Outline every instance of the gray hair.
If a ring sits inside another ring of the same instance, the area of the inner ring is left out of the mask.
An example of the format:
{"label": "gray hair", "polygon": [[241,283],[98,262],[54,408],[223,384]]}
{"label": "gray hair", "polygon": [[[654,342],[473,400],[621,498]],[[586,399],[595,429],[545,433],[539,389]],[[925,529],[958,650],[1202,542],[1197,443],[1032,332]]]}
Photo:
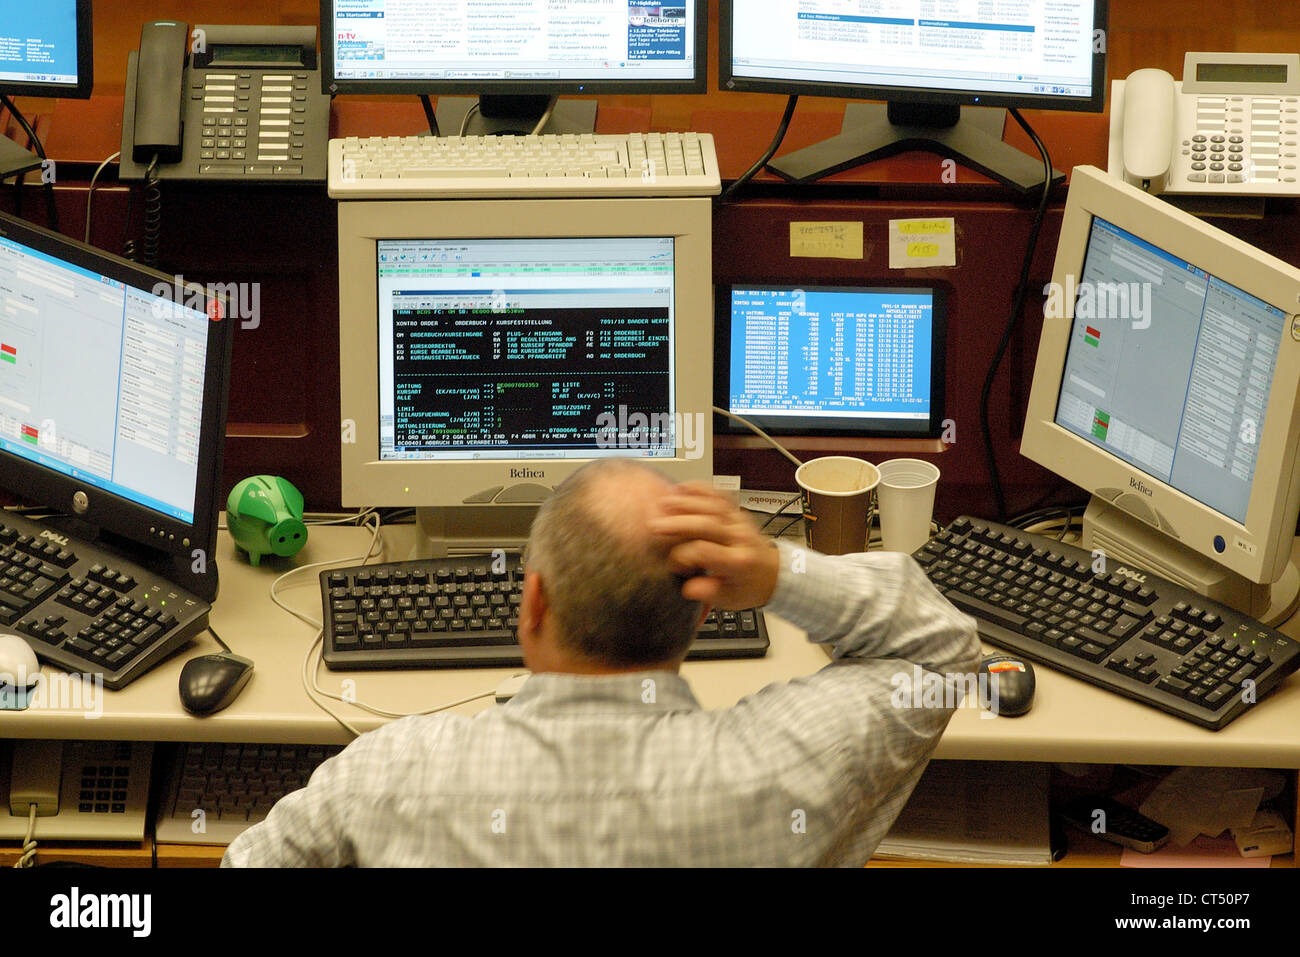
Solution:
{"label": "gray hair", "polygon": [[656,546],[645,531],[618,524],[618,509],[595,495],[615,488],[619,472],[642,470],[658,475],[651,467],[630,460],[606,459],[589,463],[560,484],[541,507],[533,523],[525,556],[526,565],[541,576],[543,590],[557,621],[560,642],[583,658],[618,667],[659,664],[682,657],[693,641],[701,605],[682,596],[682,580],[667,568],[667,549]]}

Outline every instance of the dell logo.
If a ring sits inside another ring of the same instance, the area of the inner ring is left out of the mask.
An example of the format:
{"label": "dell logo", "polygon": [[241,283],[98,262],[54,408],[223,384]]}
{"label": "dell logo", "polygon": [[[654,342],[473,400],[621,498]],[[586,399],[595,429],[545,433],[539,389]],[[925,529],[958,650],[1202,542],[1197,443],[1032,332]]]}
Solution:
{"label": "dell logo", "polygon": [[510,471],[510,478],[515,479],[535,479],[545,478],[545,474],[544,470],[536,470],[524,468],[512,468]]}
{"label": "dell logo", "polygon": [[1153,494],[1152,490],[1139,480],[1134,478],[1130,478],[1130,488],[1131,488],[1151,498]]}
{"label": "dell logo", "polygon": [[51,540],[66,548],[69,544],[67,538],[49,530],[40,530],[39,537]]}
{"label": "dell logo", "polygon": [[1146,579],[1146,575],[1128,569],[1122,566],[1118,566],[1115,570],[1117,574],[1124,576],[1140,583],[1145,583]]}

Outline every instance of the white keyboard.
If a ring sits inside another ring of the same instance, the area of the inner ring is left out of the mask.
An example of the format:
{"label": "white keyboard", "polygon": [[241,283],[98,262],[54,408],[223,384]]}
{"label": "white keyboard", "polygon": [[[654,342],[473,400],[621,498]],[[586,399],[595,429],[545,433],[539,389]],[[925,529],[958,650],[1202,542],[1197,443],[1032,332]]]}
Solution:
{"label": "white keyboard", "polygon": [[332,139],[329,144],[329,196],[340,199],[491,198],[705,196],[720,193],[721,184],[712,135],[703,133],[636,133],[628,134],[545,134],[528,136],[386,137]]}

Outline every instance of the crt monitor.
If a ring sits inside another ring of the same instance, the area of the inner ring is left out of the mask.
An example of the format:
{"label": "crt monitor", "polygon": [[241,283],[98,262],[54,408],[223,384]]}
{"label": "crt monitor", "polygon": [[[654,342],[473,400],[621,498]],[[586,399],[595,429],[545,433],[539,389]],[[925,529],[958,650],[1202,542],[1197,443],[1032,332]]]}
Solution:
{"label": "crt monitor", "polygon": [[[715,329],[715,404],[776,435],[940,437],[944,415],[945,288],[936,286],[832,286],[806,283],[796,287],[762,281],[720,285],[716,292]],[[714,426],[732,432],[745,431],[745,427],[726,417]]]}
{"label": "crt monitor", "polygon": [[1300,271],[1168,204],[1091,167],[1074,168],[1048,299],[1022,445],[1023,454],[1093,494],[1084,525],[1085,546],[1102,551],[1109,561],[1133,562],[1265,621],[1281,620],[1295,604],[1298,577],[1290,560],[1300,502],[1297,445],[1300,441]]}
{"label": "crt monitor", "polygon": [[[461,130],[468,107],[474,106],[466,133],[531,132],[552,97],[563,95],[704,93],[706,84],[707,1],[703,0],[621,0],[611,3],[556,3],[545,0],[455,0],[435,4],[422,0],[322,0],[323,82],[327,94],[422,94],[439,96],[437,120],[444,135]],[[593,132],[595,101],[560,101],[542,132]],[[448,94],[479,96],[479,104]]]}
{"label": "crt monitor", "polygon": [[222,314],[220,302],[198,287],[176,287],[173,278],[0,214],[0,488],[66,516],[50,523],[73,535],[125,551],[127,556],[210,601],[216,596],[215,538],[231,347],[231,323],[208,319]]}
{"label": "crt monitor", "polygon": [[892,0],[860,5],[828,0],[722,0],[720,7],[720,88],[728,90],[886,100],[887,106],[849,105],[841,135],[769,162],[768,167],[790,180],[807,181],[906,150],[921,149],[939,153],[1022,191],[1042,186],[1043,163],[1002,142],[1003,111],[962,111],[961,106],[1010,107],[1101,112],[1104,104],[1106,0],[1028,0],[1018,3],[987,3],[976,0]]}
{"label": "crt monitor", "polygon": [[345,506],[416,507],[422,555],[521,546],[537,506],[561,480],[592,459],[615,456],[639,457],[673,479],[708,479],[712,472],[711,206],[708,199],[507,200],[406,203],[360,201],[339,203],[341,395],[343,421],[342,493]]}

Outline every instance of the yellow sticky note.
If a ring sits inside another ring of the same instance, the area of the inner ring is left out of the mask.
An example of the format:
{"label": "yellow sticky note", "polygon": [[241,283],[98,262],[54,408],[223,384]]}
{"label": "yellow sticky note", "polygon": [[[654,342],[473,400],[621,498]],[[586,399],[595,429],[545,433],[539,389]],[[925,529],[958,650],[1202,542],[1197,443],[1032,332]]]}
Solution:
{"label": "yellow sticky note", "polygon": [[790,223],[790,257],[863,259],[863,223],[850,221],[833,221],[821,222],[804,221]]}
{"label": "yellow sticky note", "polygon": [[951,218],[902,219],[889,222],[890,269],[954,266],[956,259],[955,219]]}

